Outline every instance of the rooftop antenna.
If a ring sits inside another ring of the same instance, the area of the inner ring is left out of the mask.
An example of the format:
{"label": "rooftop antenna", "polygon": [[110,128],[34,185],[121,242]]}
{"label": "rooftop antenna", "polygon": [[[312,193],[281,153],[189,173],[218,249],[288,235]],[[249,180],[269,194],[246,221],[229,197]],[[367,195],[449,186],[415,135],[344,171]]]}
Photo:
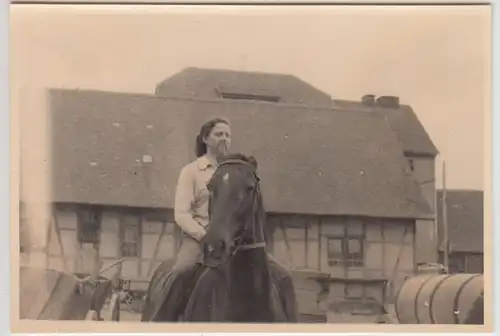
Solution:
{"label": "rooftop antenna", "polygon": [[443,259],[445,269],[448,274],[449,267],[449,252],[450,254],[449,235],[448,220],[447,211],[447,198],[446,175],[446,165],[443,159],[442,172],[443,176],[442,177],[443,190],[442,197],[442,202],[443,224],[443,234],[444,256],[444,261]]}

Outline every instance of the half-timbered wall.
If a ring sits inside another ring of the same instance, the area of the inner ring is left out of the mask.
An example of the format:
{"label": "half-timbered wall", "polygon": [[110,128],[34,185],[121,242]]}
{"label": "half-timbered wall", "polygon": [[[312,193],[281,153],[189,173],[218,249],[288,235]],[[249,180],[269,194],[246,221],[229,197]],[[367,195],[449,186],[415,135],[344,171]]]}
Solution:
{"label": "half-timbered wall", "polygon": [[[436,202],[435,165],[435,159],[431,157],[413,156],[407,156],[414,178],[421,188],[422,196],[426,199],[433,214],[436,214]],[[434,219],[428,219],[426,220],[419,220],[416,229],[416,241],[423,243],[416,244],[415,257],[417,262],[433,263],[438,262],[438,241],[436,223]]]}
{"label": "half-timbered wall", "polygon": [[[326,274],[337,280],[330,283],[327,293],[322,293],[323,300],[341,297],[370,298],[386,302],[391,301],[406,276],[412,274],[415,268],[414,243],[415,221],[345,217],[289,216],[269,214],[268,226],[271,236],[270,249],[277,260],[295,270],[305,270]],[[48,237],[46,263],[48,267],[79,273],[89,273],[124,258],[118,273],[125,279],[132,280],[132,288],[145,289],[155,268],[163,261],[174,256],[181,242],[178,226],[174,224],[172,212],[146,209],[95,207],[76,205],[56,205],[54,209]],[[323,290],[319,284],[305,281],[296,285],[298,300],[304,302],[322,301],[316,296]],[[103,276],[111,276],[116,269],[111,269]],[[98,233],[85,231],[83,227],[95,229]],[[388,280],[388,287],[381,286],[382,280]]]}
{"label": "half-timbered wall", "polygon": [[172,257],[176,254],[180,241],[180,234],[174,222],[171,212],[161,212],[143,209],[139,210],[128,208],[117,208],[78,206],[54,206],[53,219],[49,231],[47,267],[64,270],[75,273],[90,273],[97,269],[101,269],[123,258],[123,262],[117,268],[113,268],[101,275],[110,277],[118,270],[123,279],[130,280],[132,289],[145,289],[155,268],[163,261]]}
{"label": "half-timbered wall", "polygon": [[[413,274],[415,267],[414,245],[415,229],[414,221],[345,217],[288,216],[270,215],[268,222],[274,229],[273,254],[278,261],[296,270],[309,270],[329,274],[333,278],[351,280],[349,281],[337,281],[331,284],[329,290],[329,297],[357,297],[374,298],[382,302],[391,301],[406,276]],[[386,287],[380,285],[384,279],[388,282]]]}

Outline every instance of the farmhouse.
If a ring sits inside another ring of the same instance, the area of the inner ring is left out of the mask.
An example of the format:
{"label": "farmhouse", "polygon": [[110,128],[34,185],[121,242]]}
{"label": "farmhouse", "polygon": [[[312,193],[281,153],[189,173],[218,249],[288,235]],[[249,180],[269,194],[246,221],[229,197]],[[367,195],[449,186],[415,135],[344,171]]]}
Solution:
{"label": "farmhouse", "polygon": [[[411,106],[399,104],[399,97],[380,97],[376,100],[374,95],[367,94],[358,102],[338,99],[334,101],[336,107],[353,111],[370,111],[386,122],[396,137],[407,160],[415,179],[422,190],[422,194],[430,206],[431,210],[435,215],[436,201],[435,168],[435,158],[439,153]],[[419,221],[416,231],[416,242],[423,242],[416,245],[416,262],[433,263],[439,261],[436,251],[430,247],[437,246],[438,242],[436,220],[428,221]]]}
{"label": "farmhouse", "polygon": [[[154,95],[75,90],[51,90],[49,96],[52,130],[52,207],[45,262],[47,266],[81,273],[90,272],[99,264],[108,264],[125,257],[120,270],[122,278],[131,280],[132,290],[144,290],[155,267],[163,260],[174,256],[181,242],[181,235],[173,220],[174,191],[180,169],[193,158],[194,138],[203,122],[214,115],[229,117],[234,133],[232,149],[256,156],[258,161],[265,207],[268,213],[268,228],[273,239],[269,248],[276,258],[293,269],[297,279],[297,292],[301,313],[313,315],[326,314],[335,300],[347,297],[390,302],[405,277],[414,273],[416,267],[417,235],[420,226],[431,231],[434,211],[415,175],[416,164],[410,165],[408,156],[412,154],[417,161],[422,153],[406,153],[397,132],[403,126],[388,122],[397,112],[377,113],[392,110],[379,100],[380,107],[354,109],[338,105],[325,94],[292,76],[275,77],[263,74],[246,74],[236,77],[233,72],[190,68],[159,84]],[[196,83],[205,89],[213,83],[213,90],[201,90]]]}
{"label": "farmhouse", "polygon": [[[446,195],[446,202],[448,222],[449,244],[450,251],[449,260],[449,271],[452,273],[483,273],[484,254],[483,231],[484,233],[483,210],[483,192],[479,190],[447,190]],[[438,198],[438,225],[440,242],[439,249],[440,264],[444,262],[444,235],[443,210],[441,205],[443,198],[443,191],[439,189],[437,194]]]}

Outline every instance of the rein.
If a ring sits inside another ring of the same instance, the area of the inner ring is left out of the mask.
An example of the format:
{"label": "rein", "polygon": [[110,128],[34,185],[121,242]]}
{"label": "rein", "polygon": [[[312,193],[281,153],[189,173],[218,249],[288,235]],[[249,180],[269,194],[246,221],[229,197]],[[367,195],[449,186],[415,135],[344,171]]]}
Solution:
{"label": "rein", "polygon": [[263,248],[266,247],[266,243],[264,242],[259,242],[261,243],[247,244],[238,245],[235,250],[237,251],[240,250],[247,250],[259,248]]}

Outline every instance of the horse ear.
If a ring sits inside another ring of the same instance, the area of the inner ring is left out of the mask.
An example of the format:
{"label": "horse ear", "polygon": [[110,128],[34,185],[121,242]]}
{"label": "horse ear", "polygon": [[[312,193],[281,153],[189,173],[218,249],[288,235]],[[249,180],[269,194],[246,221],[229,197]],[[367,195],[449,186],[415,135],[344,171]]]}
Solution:
{"label": "horse ear", "polygon": [[248,159],[249,163],[257,170],[258,166],[258,163],[255,157],[253,156],[249,156]]}

